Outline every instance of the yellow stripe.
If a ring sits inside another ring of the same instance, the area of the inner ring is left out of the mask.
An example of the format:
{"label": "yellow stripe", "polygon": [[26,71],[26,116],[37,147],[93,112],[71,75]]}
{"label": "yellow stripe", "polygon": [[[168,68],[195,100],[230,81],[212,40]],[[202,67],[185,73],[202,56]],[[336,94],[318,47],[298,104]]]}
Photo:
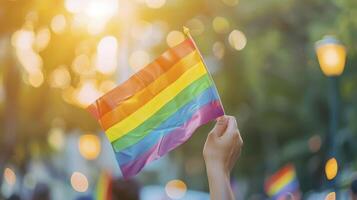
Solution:
{"label": "yellow stripe", "polygon": [[188,70],[178,79],[173,83],[166,88],[160,93],[139,109],[118,123],[114,125],[105,132],[110,142],[114,141],[122,137],[127,133],[135,128],[151,117],[153,115],[166,104],[171,100],[184,89],[196,80],[207,73],[207,72],[203,63],[199,62],[193,67]]}
{"label": "yellow stripe", "polygon": [[274,183],[271,187],[269,191],[269,195],[272,196],[279,191],[292,180],[295,176],[295,172],[291,170],[292,171],[290,171]]}

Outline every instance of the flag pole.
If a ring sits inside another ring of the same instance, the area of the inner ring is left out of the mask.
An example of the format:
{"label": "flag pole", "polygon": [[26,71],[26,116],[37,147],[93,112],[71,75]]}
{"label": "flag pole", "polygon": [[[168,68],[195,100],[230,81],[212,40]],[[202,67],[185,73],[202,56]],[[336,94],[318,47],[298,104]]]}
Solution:
{"label": "flag pole", "polygon": [[[197,46],[192,36],[191,36],[189,28],[188,28],[184,26],[183,27],[183,31],[186,36],[191,40],[201,59],[206,69],[206,71],[207,71],[212,82],[215,84],[215,83],[211,74],[209,71],[207,66],[200,51]],[[219,100],[222,107],[222,108],[224,115],[226,114],[219,94],[217,89],[215,85],[215,90],[218,95]]]}

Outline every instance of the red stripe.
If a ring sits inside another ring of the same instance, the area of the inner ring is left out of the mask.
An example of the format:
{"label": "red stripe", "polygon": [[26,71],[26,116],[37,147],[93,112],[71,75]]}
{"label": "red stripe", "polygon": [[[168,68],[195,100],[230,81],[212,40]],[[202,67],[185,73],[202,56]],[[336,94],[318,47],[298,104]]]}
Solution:
{"label": "red stripe", "polygon": [[141,90],[146,87],[172,67],[176,63],[181,59],[187,55],[195,50],[194,45],[190,39],[186,39],[185,41],[174,47],[170,49],[165,52],[153,62],[135,74],[130,78],[122,84],[112,90],[97,100],[86,109],[97,119],[100,119],[102,116],[116,107],[122,102],[128,99]]}

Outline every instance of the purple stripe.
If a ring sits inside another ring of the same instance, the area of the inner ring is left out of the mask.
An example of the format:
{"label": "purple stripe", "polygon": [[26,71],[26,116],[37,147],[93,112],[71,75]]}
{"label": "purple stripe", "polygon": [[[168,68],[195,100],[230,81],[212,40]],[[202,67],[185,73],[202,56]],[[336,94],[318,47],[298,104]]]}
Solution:
{"label": "purple stripe", "polygon": [[203,106],[187,121],[180,127],[172,131],[168,134],[159,140],[157,144],[153,146],[150,150],[143,154],[135,160],[134,160],[129,163],[120,166],[124,178],[128,178],[135,175],[148,163],[154,160],[158,159],[173,149],[177,147],[185,142],[190,138],[197,128],[220,116],[224,115],[223,110],[219,101],[215,100]]}

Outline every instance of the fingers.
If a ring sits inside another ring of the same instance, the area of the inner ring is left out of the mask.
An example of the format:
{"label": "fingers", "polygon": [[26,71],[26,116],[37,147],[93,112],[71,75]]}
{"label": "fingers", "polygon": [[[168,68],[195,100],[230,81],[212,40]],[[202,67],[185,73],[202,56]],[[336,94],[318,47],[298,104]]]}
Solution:
{"label": "fingers", "polygon": [[236,134],[238,132],[237,125],[235,118],[232,116],[227,116],[228,122],[227,127],[225,132],[226,134],[224,135]]}
{"label": "fingers", "polygon": [[237,126],[237,123],[235,117],[231,116],[227,116],[228,120],[228,122],[227,126],[226,131],[225,131],[223,136],[229,140],[233,140],[240,148],[243,144],[243,141]]}
{"label": "fingers", "polygon": [[219,137],[222,136],[225,131],[226,131],[228,122],[228,118],[225,116],[221,116],[223,117],[218,118],[216,123],[214,127],[211,132],[211,134],[212,134]]}

